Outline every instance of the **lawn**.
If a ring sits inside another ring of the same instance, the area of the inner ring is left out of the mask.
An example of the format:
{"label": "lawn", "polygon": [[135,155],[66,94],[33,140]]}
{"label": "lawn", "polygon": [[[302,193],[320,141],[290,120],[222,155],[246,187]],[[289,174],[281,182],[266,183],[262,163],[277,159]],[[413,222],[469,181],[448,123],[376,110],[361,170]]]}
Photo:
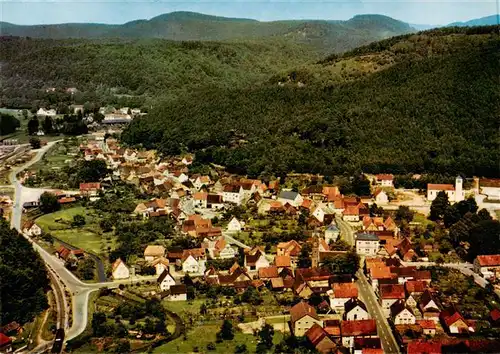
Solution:
{"label": "lawn", "polygon": [[[98,216],[94,214],[92,210],[81,206],[66,208],[53,213],[44,215],[36,219],[37,224],[46,232],[57,238],[74,246],[98,254],[107,252],[108,247],[114,248],[116,240],[109,234],[100,234],[100,229],[98,225]],[[86,225],[81,228],[72,228],[71,223],[75,215],[84,215],[86,220]]]}
{"label": "lawn", "polygon": [[49,149],[41,160],[32,166],[30,170],[58,170],[74,161],[78,153],[78,146],[81,139],[74,138],[72,139],[64,139],[64,141],[55,145]]}
{"label": "lawn", "polygon": [[414,215],[413,222],[416,223],[420,223],[420,225],[424,228],[428,227],[426,226],[435,223],[427,218],[425,215],[419,213],[415,213]]}
{"label": "lawn", "polygon": [[[217,348],[212,352],[223,353],[234,353],[236,345],[244,344],[247,346],[248,352],[252,353],[255,352],[258,339],[254,335],[244,334],[236,330],[234,339],[230,341],[224,341],[221,343],[215,343],[215,337],[220,328],[222,321],[217,324],[210,324],[198,326],[187,333],[186,338],[182,336],[173,341],[158,347],[154,351],[154,353],[180,353],[207,352],[206,345],[213,342]],[[283,336],[281,332],[275,332],[274,337],[274,343],[277,344],[282,340]],[[233,328],[236,328],[236,323],[233,323]],[[198,350],[194,350],[197,346]]]}

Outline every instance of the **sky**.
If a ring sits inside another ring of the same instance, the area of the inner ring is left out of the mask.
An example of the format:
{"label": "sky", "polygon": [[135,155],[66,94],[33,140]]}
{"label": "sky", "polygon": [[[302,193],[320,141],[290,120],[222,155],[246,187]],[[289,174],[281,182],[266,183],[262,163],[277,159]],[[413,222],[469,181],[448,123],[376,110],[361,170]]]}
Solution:
{"label": "sky", "polygon": [[164,13],[176,11],[191,11],[220,16],[249,18],[265,21],[292,19],[346,20],[357,14],[383,14],[413,24],[443,25],[458,21],[465,21],[476,18],[497,14],[500,0],[443,0],[439,1],[425,0],[305,0],[238,0],[228,1],[200,0],[173,1],[167,0],[19,0],[0,0],[0,20],[17,24],[46,24],[76,22],[119,24],[138,19],[148,19]]}

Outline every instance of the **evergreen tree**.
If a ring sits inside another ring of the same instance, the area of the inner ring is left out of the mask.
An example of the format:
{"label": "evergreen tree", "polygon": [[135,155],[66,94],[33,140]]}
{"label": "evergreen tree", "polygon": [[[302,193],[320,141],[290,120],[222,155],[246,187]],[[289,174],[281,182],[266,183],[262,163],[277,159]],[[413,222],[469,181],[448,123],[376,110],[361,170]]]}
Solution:
{"label": "evergreen tree", "polygon": [[445,213],[450,206],[450,202],[449,201],[448,196],[444,191],[440,191],[432,202],[430,210],[430,214],[429,219],[435,221],[442,220],[444,217]]}

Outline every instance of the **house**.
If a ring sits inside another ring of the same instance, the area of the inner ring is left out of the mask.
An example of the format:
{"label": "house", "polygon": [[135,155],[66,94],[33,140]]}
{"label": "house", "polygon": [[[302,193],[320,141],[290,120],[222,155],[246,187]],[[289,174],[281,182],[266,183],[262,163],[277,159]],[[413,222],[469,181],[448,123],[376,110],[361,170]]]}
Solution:
{"label": "house", "polygon": [[154,260],[165,256],[165,249],[163,246],[159,245],[149,245],[145,248],[144,252],[144,256],[145,260],[149,262]]}
{"label": "house", "polygon": [[42,229],[33,221],[28,221],[23,225],[23,229],[22,230],[25,235],[32,237],[36,236],[40,236],[42,233]]}
{"label": "house", "polygon": [[101,184],[97,182],[95,183],[80,183],[80,192],[82,196],[91,197],[97,196],[102,189]]}
{"label": "house", "polygon": [[345,310],[344,304],[353,298],[358,298],[358,289],[355,283],[333,283],[333,290],[329,292],[330,298],[330,307],[337,312],[341,312]]}
{"label": "house", "polygon": [[477,184],[478,184],[478,190],[477,192],[481,194],[486,195],[489,200],[500,200],[500,179],[488,179],[480,178]]}
{"label": "house", "polygon": [[317,314],[315,308],[303,301],[302,301],[294,305],[290,310],[290,317],[291,325],[294,335],[298,337],[300,336],[304,336],[307,331],[315,324],[320,325],[318,326],[323,327],[323,322]]}
{"label": "house", "polygon": [[360,221],[360,212],[358,206],[354,205],[349,205],[343,210],[342,215],[342,219],[345,221],[352,222],[356,222]]}
{"label": "house", "polygon": [[169,260],[164,257],[161,257],[157,258],[152,261],[150,261],[148,265],[155,268],[156,272],[156,275],[160,275],[162,274],[164,270],[169,269]]}
{"label": "house", "polygon": [[232,203],[240,206],[243,200],[244,193],[243,195],[243,190],[240,185],[234,184],[229,184],[224,186],[223,191],[222,198],[223,196],[223,202],[228,203]]}
{"label": "house", "polygon": [[469,326],[469,325],[455,306],[454,305],[442,311],[439,316],[442,325],[445,330],[450,334],[468,334],[474,331],[473,327]]}
{"label": "house", "polygon": [[205,239],[204,241],[205,247],[208,251],[211,258],[216,259],[228,259],[233,258],[237,255],[237,251],[226,241],[224,236],[220,236],[214,239]]}
{"label": "house", "polygon": [[278,269],[276,266],[270,266],[268,267],[260,268],[258,269],[258,273],[259,279],[264,280],[270,280],[273,278],[279,278]]}
{"label": "house", "polygon": [[206,208],[207,208],[207,201],[208,193],[204,192],[198,192],[193,194],[193,202],[195,207]]}
{"label": "house", "polygon": [[321,326],[317,324],[312,324],[314,325],[305,332],[305,336],[309,341],[316,349],[320,353],[326,354],[327,353],[334,353],[337,346],[330,338],[328,334]]}
{"label": "house", "polygon": [[277,200],[283,204],[289,203],[290,204],[295,207],[297,207],[301,206],[303,202],[303,198],[298,192],[290,191],[281,191],[278,195]]}
{"label": "house", "polygon": [[463,180],[459,175],[455,180],[455,185],[449,184],[427,184],[427,197],[428,201],[433,201],[436,197],[439,192],[444,191],[448,196],[449,201],[453,203],[454,202],[459,202],[465,200],[465,193],[463,190]]}
{"label": "house", "polygon": [[124,262],[119,258],[112,264],[112,275],[113,279],[117,280],[118,279],[126,279],[130,277],[130,272],[128,268]]}
{"label": "house", "polygon": [[321,204],[320,204],[312,211],[311,215],[315,217],[317,219],[322,223],[326,224],[330,224],[335,218],[335,211],[331,208],[325,205]]}
{"label": "house", "polygon": [[380,297],[381,303],[385,316],[388,317],[390,316],[390,308],[393,304],[399,300],[404,300],[405,296],[404,285],[400,284],[380,284]]}
{"label": "house", "polygon": [[206,207],[212,209],[218,210],[224,208],[224,206],[223,197],[219,195],[215,194],[208,194],[206,198]]}
{"label": "house", "polygon": [[401,325],[416,324],[416,317],[411,309],[406,305],[404,300],[399,299],[391,305],[390,309],[391,319],[395,325]]}
{"label": "house", "polygon": [[157,280],[158,285],[161,291],[165,291],[170,289],[171,286],[175,285],[175,280],[171,274],[170,273],[168,269],[165,269],[162,273]]}
{"label": "house", "polygon": [[198,190],[203,186],[209,186],[210,183],[211,185],[211,181],[209,176],[198,176],[193,182],[193,186]]}
{"label": "house", "polygon": [[291,265],[294,269],[296,267],[297,263],[298,257],[302,248],[302,247],[297,241],[293,240],[290,240],[292,241],[278,243],[277,248],[277,256],[286,256],[290,257]]}
{"label": "house", "polygon": [[240,222],[236,217],[233,217],[227,226],[227,231],[230,232],[239,232],[243,229],[244,225],[244,222]]}
{"label": "house", "polygon": [[347,348],[354,348],[354,338],[377,338],[377,332],[376,323],[374,319],[369,319],[365,320],[343,321],[341,323],[341,327],[342,345]]}
{"label": "house", "polygon": [[245,254],[244,265],[248,270],[253,271],[257,271],[261,268],[269,267],[270,265],[269,261],[266,259],[265,255],[262,251],[258,250],[257,251],[253,253],[249,253]]}
{"label": "house", "polygon": [[344,305],[344,312],[343,319],[348,321],[361,320],[366,320],[371,318],[368,312],[365,304],[360,300],[356,298],[350,298]]}
{"label": "house", "polygon": [[204,273],[206,268],[205,264],[206,260],[205,249],[203,248],[199,248],[195,249],[191,249],[183,250],[182,255],[180,262],[182,267],[182,271],[186,273]]}
{"label": "house", "polygon": [[417,320],[416,322],[422,329],[424,335],[434,336],[436,333],[436,324],[434,321],[430,320]]}
{"label": "house", "polygon": [[441,306],[438,300],[434,296],[428,288],[421,296],[418,303],[418,307],[422,315],[423,319],[433,320],[436,324],[438,322],[441,310],[440,311]]}
{"label": "house", "polygon": [[43,108],[39,108],[39,109],[36,114],[38,116],[42,116],[47,117],[45,116],[52,117],[56,116],[56,110],[54,109],[49,109],[47,110]]}
{"label": "house", "polygon": [[284,268],[291,268],[291,260],[290,256],[287,256],[283,255],[281,256],[275,256],[274,261],[274,265],[279,268],[277,269],[280,271]]}
{"label": "house", "polygon": [[394,187],[393,181],[394,177],[392,174],[377,174],[375,177],[376,184],[383,187]]}
{"label": "house", "polygon": [[376,203],[379,204],[386,204],[390,201],[389,200],[387,193],[381,188],[377,188],[375,192],[374,193],[374,198]]}
{"label": "house", "polygon": [[168,300],[166,301],[187,301],[187,288],[185,284],[181,284],[177,285],[171,285],[169,291],[168,289],[169,295],[166,299]]}
{"label": "house", "polygon": [[488,279],[500,276],[500,254],[495,255],[481,255],[476,257],[473,263],[475,272]]}
{"label": "house", "polygon": [[0,352],[3,353],[11,353],[12,351],[12,339],[3,333],[0,332]]}
{"label": "house", "polygon": [[332,242],[336,242],[339,237],[340,233],[339,229],[338,228],[335,224],[331,224],[326,228],[324,238],[326,242],[328,245]]}
{"label": "house", "polygon": [[358,232],[356,235],[356,253],[367,256],[376,256],[379,250],[380,246],[380,242],[378,236],[372,233],[362,232]]}
{"label": "house", "polygon": [[78,262],[78,258],[77,255],[79,255],[83,256],[83,251],[81,250],[72,250],[62,245],[58,247],[58,248],[55,252],[58,258],[63,260],[64,262],[72,267],[76,266]]}

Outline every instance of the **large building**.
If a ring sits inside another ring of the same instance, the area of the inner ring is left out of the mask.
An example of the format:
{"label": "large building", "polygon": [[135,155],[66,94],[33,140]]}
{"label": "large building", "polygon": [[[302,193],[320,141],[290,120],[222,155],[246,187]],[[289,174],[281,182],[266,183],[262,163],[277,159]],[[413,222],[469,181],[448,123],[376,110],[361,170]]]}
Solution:
{"label": "large building", "polygon": [[376,256],[378,252],[380,247],[379,242],[379,237],[372,233],[362,232],[356,233],[356,253],[367,256]]}
{"label": "large building", "polygon": [[455,181],[455,185],[449,184],[428,184],[427,189],[427,199],[432,202],[436,197],[439,192],[444,191],[448,196],[449,201],[453,203],[454,202],[459,202],[465,200],[465,193],[463,189],[463,180],[459,175]]}

